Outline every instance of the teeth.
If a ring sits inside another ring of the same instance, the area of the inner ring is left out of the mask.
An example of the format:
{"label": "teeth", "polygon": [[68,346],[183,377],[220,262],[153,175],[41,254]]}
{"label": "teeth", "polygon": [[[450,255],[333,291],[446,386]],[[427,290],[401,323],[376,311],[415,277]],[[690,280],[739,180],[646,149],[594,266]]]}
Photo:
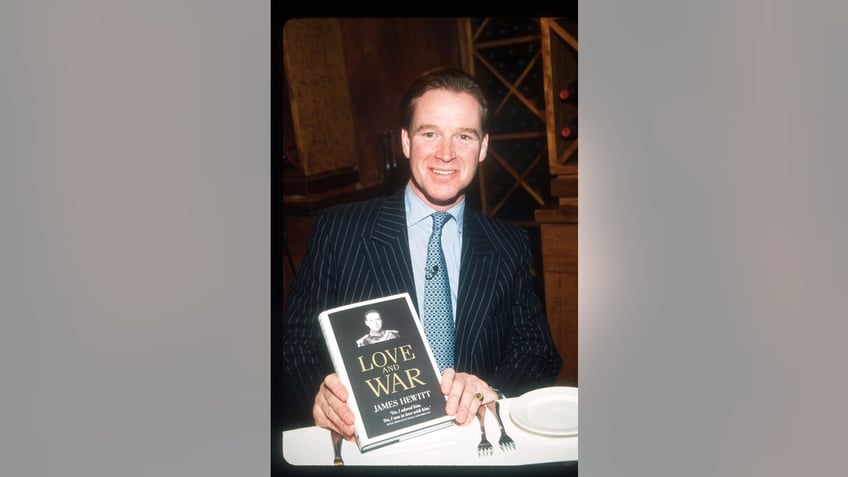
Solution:
{"label": "teeth", "polygon": [[433,169],[432,171],[436,174],[441,175],[450,175],[454,173],[454,171],[445,171]]}

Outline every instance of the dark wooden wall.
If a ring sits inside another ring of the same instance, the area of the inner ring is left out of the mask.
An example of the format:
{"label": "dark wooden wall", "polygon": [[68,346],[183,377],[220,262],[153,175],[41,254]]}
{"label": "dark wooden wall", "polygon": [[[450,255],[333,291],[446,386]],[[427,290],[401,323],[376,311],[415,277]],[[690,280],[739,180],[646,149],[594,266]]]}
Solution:
{"label": "dark wooden wall", "polygon": [[380,137],[383,132],[390,129],[397,130],[398,108],[404,88],[421,71],[442,64],[460,65],[456,20],[449,18],[424,19],[420,18],[406,18],[394,19],[379,18],[375,19],[342,19],[341,23],[349,85],[351,92],[351,109],[356,120],[355,127],[361,181],[368,184],[379,183],[382,179],[382,157]]}
{"label": "dark wooden wall", "polygon": [[[282,52],[285,69],[281,81],[281,110],[284,158],[273,158],[283,163],[282,191],[286,266],[283,271],[284,300],[293,271],[299,266],[314,211],[324,206],[361,199],[384,192],[385,155],[382,142],[384,133],[391,130],[399,135],[397,124],[399,102],[406,85],[423,70],[443,64],[461,65],[457,20],[451,18],[320,18],[289,21],[283,28],[286,39]],[[298,142],[297,127],[307,130]],[[316,154],[315,150],[325,150],[327,155]]]}

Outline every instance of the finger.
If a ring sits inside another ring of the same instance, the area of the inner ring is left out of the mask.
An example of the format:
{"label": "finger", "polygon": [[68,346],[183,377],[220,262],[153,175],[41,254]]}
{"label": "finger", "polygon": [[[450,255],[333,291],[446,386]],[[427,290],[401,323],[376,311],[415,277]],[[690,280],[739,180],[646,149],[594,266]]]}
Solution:
{"label": "finger", "polygon": [[346,388],[337,374],[334,373],[326,376],[323,384],[342,402],[346,402],[348,398],[348,393]]}
{"label": "finger", "polygon": [[444,395],[448,395],[451,391],[456,374],[455,370],[451,368],[447,368],[443,371],[440,385],[441,391]]}
{"label": "finger", "polygon": [[467,385],[463,388],[456,413],[455,420],[460,426],[471,422],[481,404],[476,396],[477,392],[475,392],[476,387],[467,383]]}
{"label": "finger", "polygon": [[338,398],[337,394],[333,391],[334,387],[332,380],[329,378],[327,385],[322,385],[316,397],[313,409],[313,416],[317,426],[334,430],[349,440],[353,439],[354,429],[354,417],[346,403]]}
{"label": "finger", "polygon": [[459,373],[454,381],[449,399],[456,422],[461,425],[466,424],[472,420],[480,404],[476,397],[476,394],[480,388],[481,381],[476,376],[465,373]]}
{"label": "finger", "polygon": [[490,388],[489,387],[487,396],[485,400],[485,404],[489,409],[490,411],[495,412],[495,404],[500,397],[498,393]]}
{"label": "finger", "polygon": [[[458,374],[454,374],[450,379],[443,381],[442,389],[447,398],[445,411],[450,415],[456,415],[460,404],[460,399],[465,385],[466,373],[460,373]],[[445,382],[449,380],[449,384]]]}
{"label": "finger", "polygon": [[330,411],[329,415],[340,432],[348,438],[352,438],[354,433],[354,427],[355,417],[346,402],[339,401],[335,396],[331,396],[328,400],[330,407]]}
{"label": "finger", "polygon": [[316,424],[320,427],[336,428],[335,422],[338,418],[330,401],[332,394],[325,386],[321,386],[316,396],[313,408],[313,417],[315,418]]}
{"label": "finger", "polygon": [[475,393],[475,397],[480,403],[481,406],[484,405],[488,406],[493,404],[499,397],[498,393],[489,386],[484,380],[478,379],[478,392]]}
{"label": "finger", "polygon": [[354,416],[347,405],[348,392],[346,388],[339,378],[337,374],[333,373],[326,377],[323,384],[322,389],[328,391],[323,394],[326,401],[333,412],[333,415],[337,416],[341,420],[340,424],[352,426],[354,422]]}
{"label": "finger", "polygon": [[498,394],[492,390],[486,382],[474,375],[467,374],[463,376],[464,385],[461,392],[456,413],[456,421],[460,424],[466,424],[472,421],[479,409],[489,402],[496,400]]}
{"label": "finger", "polygon": [[[346,440],[351,440],[354,438],[355,428],[353,424],[348,422],[349,421],[345,416],[345,411],[338,411],[336,407],[330,406],[326,412],[325,410],[325,419],[328,423],[327,427],[334,430],[345,437]],[[346,405],[342,404],[346,408]]]}

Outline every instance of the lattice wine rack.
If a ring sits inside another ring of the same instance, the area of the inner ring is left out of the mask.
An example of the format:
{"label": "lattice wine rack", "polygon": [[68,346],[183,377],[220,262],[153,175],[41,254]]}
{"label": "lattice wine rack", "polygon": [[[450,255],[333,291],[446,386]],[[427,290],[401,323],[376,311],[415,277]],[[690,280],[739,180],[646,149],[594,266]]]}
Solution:
{"label": "lattice wine rack", "polygon": [[[470,46],[465,65],[481,80],[490,100],[491,126],[488,158],[480,166],[477,191],[469,198],[479,200],[482,211],[517,223],[534,221],[534,210],[557,205],[557,196],[572,193],[556,175],[574,176],[573,196],[576,195],[577,153],[576,122],[577,114],[576,91],[577,65],[576,18],[571,27],[569,20],[541,18],[469,18],[461,28]],[[564,99],[558,99],[561,91],[569,91]]]}

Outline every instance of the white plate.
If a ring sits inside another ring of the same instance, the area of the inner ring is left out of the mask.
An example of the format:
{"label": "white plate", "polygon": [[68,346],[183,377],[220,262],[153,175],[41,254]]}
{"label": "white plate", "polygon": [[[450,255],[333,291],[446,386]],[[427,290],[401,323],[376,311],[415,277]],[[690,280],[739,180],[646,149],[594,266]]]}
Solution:
{"label": "white plate", "polygon": [[552,436],[572,436],[578,434],[578,389],[574,387],[554,386],[534,390],[521,395],[511,404],[510,415],[514,423],[525,430],[534,433]]}

